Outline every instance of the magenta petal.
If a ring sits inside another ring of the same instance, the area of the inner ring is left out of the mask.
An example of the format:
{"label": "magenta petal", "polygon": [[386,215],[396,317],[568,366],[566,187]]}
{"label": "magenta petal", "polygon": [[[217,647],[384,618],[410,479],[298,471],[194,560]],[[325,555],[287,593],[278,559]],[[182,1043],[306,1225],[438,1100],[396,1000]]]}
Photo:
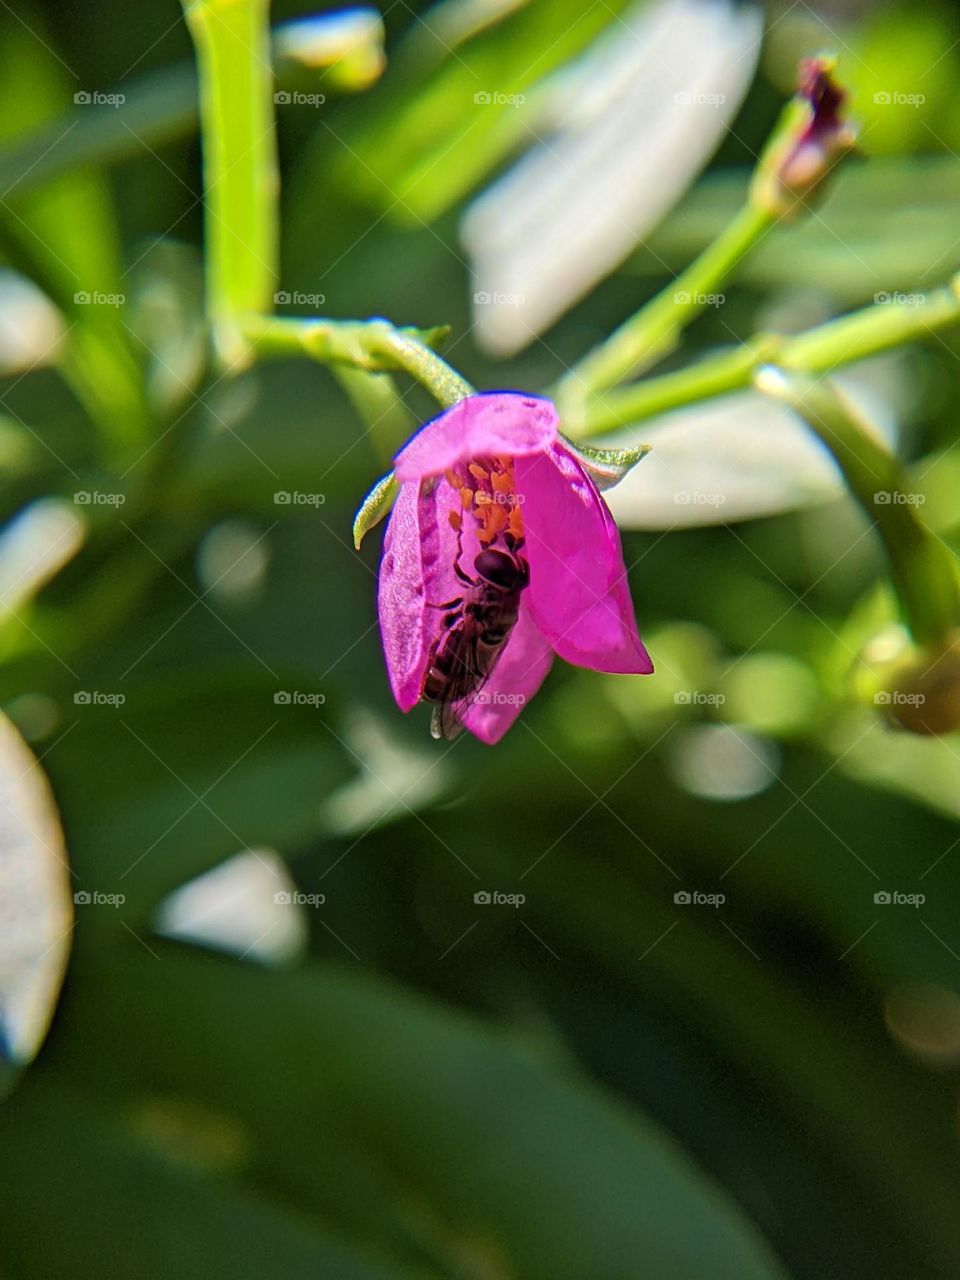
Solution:
{"label": "magenta petal", "polygon": [[649,673],[654,669],[638,634],[626,574],[618,530],[598,490],[578,462],[561,445],[554,445],[548,453],[515,459],[517,493],[522,497],[525,551],[530,567],[530,584],[526,594],[533,620],[561,657],[574,664],[606,672]]}
{"label": "magenta petal", "polygon": [[429,476],[438,476],[461,463],[484,457],[503,455],[517,457],[537,453],[549,448],[556,441],[558,419],[554,405],[548,400],[516,392],[491,392],[469,396],[426,424],[408,443],[396,458],[396,476],[401,482],[414,481]]}
{"label": "magenta petal", "polygon": [[539,632],[525,605],[521,604],[518,620],[493,671],[481,689],[457,713],[457,717],[464,726],[483,742],[491,745],[499,741],[516,719],[526,703],[536,693],[549,671],[553,657],[552,647]]}
{"label": "magenta petal", "polygon": [[382,642],[388,674],[395,699],[402,710],[408,712],[419,699],[431,646],[442,624],[442,610],[429,607],[461,595],[462,589],[453,572],[457,538],[448,521],[449,510],[459,510],[459,497],[443,479],[428,487],[413,483],[403,484],[390,516],[385,536],[379,576],[378,607]]}

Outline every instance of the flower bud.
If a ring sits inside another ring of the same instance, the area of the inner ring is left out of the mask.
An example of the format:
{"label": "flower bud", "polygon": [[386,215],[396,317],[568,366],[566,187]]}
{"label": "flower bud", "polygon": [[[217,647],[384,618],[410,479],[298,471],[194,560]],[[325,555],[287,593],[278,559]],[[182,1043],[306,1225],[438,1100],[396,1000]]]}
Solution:
{"label": "flower bud", "polygon": [[836,59],[821,56],[801,61],[796,96],[788,106],[761,157],[751,188],[751,199],[776,218],[788,217],[812,197],[835,165],[856,144],[857,132],[842,114],[848,94],[831,78]]}
{"label": "flower bud", "polygon": [[921,648],[907,644],[897,656],[874,667],[875,689],[872,700],[897,727],[912,733],[927,736],[939,736],[960,729],[960,631],[956,631],[940,644]]}

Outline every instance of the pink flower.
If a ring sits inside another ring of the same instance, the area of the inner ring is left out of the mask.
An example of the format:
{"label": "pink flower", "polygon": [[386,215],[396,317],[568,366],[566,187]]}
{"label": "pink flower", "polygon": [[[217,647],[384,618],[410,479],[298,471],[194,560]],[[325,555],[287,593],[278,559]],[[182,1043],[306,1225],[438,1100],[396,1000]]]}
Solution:
{"label": "pink flower", "polygon": [[379,618],[387,667],[394,696],[403,712],[424,700],[435,704],[433,735],[452,736],[463,727],[488,744],[499,740],[543,681],[556,654],[573,664],[606,672],[649,673],[654,669],[637,632],[618,530],[592,478],[558,435],[556,410],[551,402],[514,391],[471,395],[424,426],[395,459],[399,492],[386,533],[379,580]]}

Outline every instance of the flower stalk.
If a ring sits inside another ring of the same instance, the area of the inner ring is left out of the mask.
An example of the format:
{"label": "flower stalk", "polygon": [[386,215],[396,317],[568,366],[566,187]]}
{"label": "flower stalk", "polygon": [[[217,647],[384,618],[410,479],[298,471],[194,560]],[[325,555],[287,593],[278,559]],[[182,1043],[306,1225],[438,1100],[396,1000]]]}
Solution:
{"label": "flower stalk", "polygon": [[891,578],[908,625],[916,641],[923,646],[944,646],[960,624],[960,591],[956,559],[944,543],[926,527],[920,519],[899,461],[882,445],[858,411],[828,380],[769,366],[760,371],[755,380],[757,388],[796,411],[831,452],[856,500],[875,524],[890,564]]}
{"label": "flower stalk", "polygon": [[250,360],[250,350],[243,331],[242,316],[270,311],[276,286],[279,251],[277,204],[278,179],[269,26],[269,0],[183,0],[185,16],[197,53],[203,151],[207,305],[215,353],[223,368],[243,368]]}
{"label": "flower stalk", "polygon": [[722,288],[773,225],[796,212],[822,185],[843,154],[852,148],[856,134],[841,114],[847,95],[832,79],[834,59],[823,57],[801,63],[799,88],[784,110],[755,167],[745,203],[720,235],[677,277],[567,373],[553,391],[567,422],[586,420],[591,402],[604,400],[604,393],[644,372],[676,348],[685,328],[708,306],[716,302]]}
{"label": "flower stalk", "polygon": [[762,333],[739,347],[720,352],[689,367],[610,391],[587,406],[581,418],[566,421],[567,430],[578,438],[590,438],[694,402],[750,387],[759,368],[771,363],[799,372],[825,373],[846,364],[916,340],[960,322],[960,275],[928,296],[919,304],[878,303],[791,337]]}

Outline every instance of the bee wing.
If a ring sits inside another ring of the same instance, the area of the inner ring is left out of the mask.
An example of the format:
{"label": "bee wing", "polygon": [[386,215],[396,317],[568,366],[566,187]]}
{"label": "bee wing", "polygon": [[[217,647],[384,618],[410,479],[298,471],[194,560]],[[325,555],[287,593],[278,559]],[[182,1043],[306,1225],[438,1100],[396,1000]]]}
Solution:
{"label": "bee wing", "polygon": [[484,652],[475,631],[464,629],[460,635],[454,668],[448,681],[443,698],[434,708],[431,720],[431,735],[437,739],[455,739],[463,729],[458,714],[470,701],[489,674],[489,665],[484,663]]}
{"label": "bee wing", "polygon": [[434,706],[431,719],[431,736],[435,739],[442,739],[453,740],[462,732],[464,727],[457,717],[457,707],[463,704],[463,700],[457,704],[446,702]]}
{"label": "bee wing", "polygon": [[[494,648],[484,646],[475,638],[470,646],[475,660],[473,677],[469,684],[469,690],[458,695],[454,694],[434,709],[431,726],[432,737],[453,739],[464,729],[459,716],[475,703],[491,676],[505,648],[511,632],[508,632],[503,641]],[[483,671],[478,679],[475,673]]]}

